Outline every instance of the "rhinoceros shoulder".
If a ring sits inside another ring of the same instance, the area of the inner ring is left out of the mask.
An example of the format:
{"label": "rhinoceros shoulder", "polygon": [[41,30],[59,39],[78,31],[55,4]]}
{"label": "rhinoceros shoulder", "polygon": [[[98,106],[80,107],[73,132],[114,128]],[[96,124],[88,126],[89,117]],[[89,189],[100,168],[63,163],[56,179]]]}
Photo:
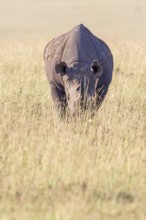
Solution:
{"label": "rhinoceros shoulder", "polygon": [[58,49],[61,45],[62,47],[65,41],[66,35],[65,33],[64,35],[62,35],[53,39],[49,42],[47,44],[45,47],[44,52],[44,60],[47,60],[49,58],[53,58],[55,56],[59,55],[58,50]]}

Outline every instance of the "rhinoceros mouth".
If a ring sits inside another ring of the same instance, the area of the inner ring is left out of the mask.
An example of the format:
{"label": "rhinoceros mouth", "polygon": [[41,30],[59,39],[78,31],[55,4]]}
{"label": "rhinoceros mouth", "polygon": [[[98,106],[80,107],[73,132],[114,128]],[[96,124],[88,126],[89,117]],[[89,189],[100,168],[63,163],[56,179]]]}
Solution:
{"label": "rhinoceros mouth", "polygon": [[77,90],[79,91],[70,90],[70,94],[68,94],[67,99],[67,103],[70,111],[73,112],[75,112],[87,110],[93,111],[91,110],[97,109],[99,108],[103,100],[104,86],[104,84],[91,94],[88,92],[88,88],[85,81],[83,84],[84,87],[85,85],[86,90],[83,94],[82,96],[81,91],[81,87],[77,87]]}

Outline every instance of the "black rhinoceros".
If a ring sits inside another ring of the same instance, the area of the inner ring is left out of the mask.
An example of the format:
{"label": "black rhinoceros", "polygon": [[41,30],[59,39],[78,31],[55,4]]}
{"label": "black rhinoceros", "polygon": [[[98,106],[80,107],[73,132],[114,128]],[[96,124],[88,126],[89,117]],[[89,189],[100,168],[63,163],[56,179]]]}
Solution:
{"label": "black rhinoceros", "polygon": [[46,45],[44,53],[45,68],[48,80],[50,84],[51,90],[51,94],[54,102],[57,107],[63,109],[68,106],[70,111],[74,113],[79,109],[83,109],[91,103],[98,108],[105,96],[112,78],[113,64],[113,58],[110,50],[106,44],[100,39],[93,35],[84,25],[81,24],[76,26],[71,30],[67,33],[56,38],[51,41]]}

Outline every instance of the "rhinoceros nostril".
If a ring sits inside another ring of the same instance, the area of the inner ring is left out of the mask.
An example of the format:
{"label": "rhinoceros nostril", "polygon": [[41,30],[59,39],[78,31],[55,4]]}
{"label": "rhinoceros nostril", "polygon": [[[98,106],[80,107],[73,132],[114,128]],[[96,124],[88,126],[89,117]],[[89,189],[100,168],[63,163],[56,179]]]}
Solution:
{"label": "rhinoceros nostril", "polygon": [[67,101],[71,100],[70,99],[70,96],[68,94],[66,97]]}

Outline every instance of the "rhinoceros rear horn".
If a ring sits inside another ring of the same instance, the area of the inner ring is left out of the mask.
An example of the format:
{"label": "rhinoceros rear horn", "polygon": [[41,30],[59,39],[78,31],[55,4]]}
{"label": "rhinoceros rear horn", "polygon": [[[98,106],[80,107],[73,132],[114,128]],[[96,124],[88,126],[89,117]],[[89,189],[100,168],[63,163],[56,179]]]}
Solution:
{"label": "rhinoceros rear horn", "polygon": [[100,61],[94,60],[90,67],[90,70],[96,75],[98,76],[96,77],[100,77],[101,76],[103,72],[103,68],[101,64],[98,62]]}
{"label": "rhinoceros rear horn", "polygon": [[57,64],[56,64],[55,68],[56,72],[57,73],[61,74],[63,77],[66,73],[67,68],[67,64],[65,62],[61,62]]}

